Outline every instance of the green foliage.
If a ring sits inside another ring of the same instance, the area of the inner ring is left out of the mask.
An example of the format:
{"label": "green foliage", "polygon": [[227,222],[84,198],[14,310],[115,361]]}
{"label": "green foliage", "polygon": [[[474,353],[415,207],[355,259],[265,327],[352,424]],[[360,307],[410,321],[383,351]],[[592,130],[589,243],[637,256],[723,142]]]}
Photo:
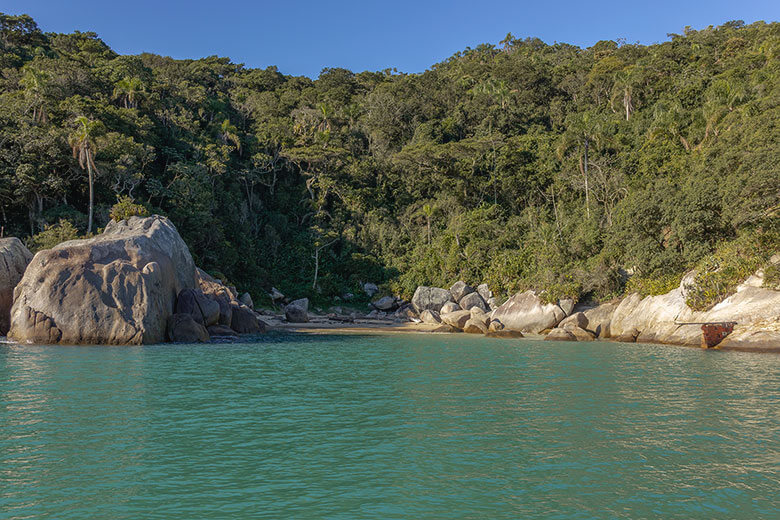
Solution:
{"label": "green foliage", "polygon": [[775,273],[769,263],[770,257],[777,252],[780,241],[780,234],[772,232],[758,232],[745,234],[734,241],[725,243],[712,254],[704,258],[696,267],[696,273],[692,283],[687,288],[687,305],[692,309],[701,311],[708,310],[718,303],[736,292],[736,287],[763,266],[769,268],[769,283],[773,284]]}
{"label": "green foliage", "polygon": [[111,219],[117,222],[128,219],[133,216],[144,217],[151,215],[148,208],[142,204],[134,202],[132,198],[128,196],[117,196],[117,202],[111,209],[109,215]]}
{"label": "green foliage", "polygon": [[65,220],[61,220],[55,224],[47,225],[43,231],[29,237],[26,241],[27,247],[34,253],[46,249],[50,249],[60,243],[84,237],[80,236],[77,229],[70,221]]}
{"label": "green foliage", "polygon": [[[145,210],[170,216],[201,268],[219,272],[257,298],[275,286],[288,295],[324,302],[348,291],[360,296],[360,283],[372,281],[408,298],[419,284],[447,286],[459,278],[473,284],[486,282],[500,295],[531,288],[552,300],[565,296],[604,300],[624,292],[624,271],[635,272],[628,289],[653,294],[675,285],[683,273],[737,237],[770,227],[780,211],[780,156],[777,152],[777,123],[780,119],[780,23],[731,23],[673,36],[669,41],[648,46],[602,41],[589,48],[509,37],[498,47],[486,44],[460,52],[420,74],[325,69],[317,79],[286,76],[273,67],[255,70],[216,56],[186,61],[148,54],[120,57],[93,33],[44,34],[30,17],[0,14],[0,202],[6,233],[35,237],[65,217],[81,232]],[[729,281],[711,290],[698,306],[728,291]]]}
{"label": "green foliage", "polygon": [[673,290],[679,287],[682,279],[682,274],[672,273],[667,274],[660,274],[656,276],[648,276],[636,275],[631,277],[626,284],[626,293],[638,293],[642,296],[654,296],[664,294]]}
{"label": "green foliage", "polygon": [[764,271],[764,278],[763,287],[774,290],[780,290],[780,263],[775,263],[767,266]]}

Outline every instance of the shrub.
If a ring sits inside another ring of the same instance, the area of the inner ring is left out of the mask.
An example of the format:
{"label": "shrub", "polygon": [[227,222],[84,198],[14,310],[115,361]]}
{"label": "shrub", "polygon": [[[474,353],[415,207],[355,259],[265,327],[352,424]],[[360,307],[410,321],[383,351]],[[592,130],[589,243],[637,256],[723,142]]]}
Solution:
{"label": "shrub", "polygon": [[683,274],[681,273],[671,273],[666,275],[648,276],[634,275],[627,281],[625,293],[627,294],[635,292],[643,296],[653,296],[667,293],[680,286]]}
{"label": "shrub", "polygon": [[703,259],[696,268],[696,274],[692,283],[687,287],[688,293],[686,303],[692,309],[700,311],[708,310],[721,301],[735,293],[737,286],[762,267],[768,267],[770,284],[776,275],[769,265],[769,258],[776,252],[780,239],[776,232],[758,232],[744,234],[734,241],[721,245],[714,254]]}
{"label": "shrub", "polygon": [[61,219],[58,223],[46,226],[43,231],[30,237],[26,240],[27,247],[34,253],[46,249],[50,249],[58,244],[66,241],[80,238],[76,227],[68,220]]}
{"label": "shrub", "polygon": [[146,217],[150,214],[148,209],[144,205],[137,203],[129,196],[117,196],[118,202],[110,209],[110,218],[117,222],[128,219],[133,216]]}

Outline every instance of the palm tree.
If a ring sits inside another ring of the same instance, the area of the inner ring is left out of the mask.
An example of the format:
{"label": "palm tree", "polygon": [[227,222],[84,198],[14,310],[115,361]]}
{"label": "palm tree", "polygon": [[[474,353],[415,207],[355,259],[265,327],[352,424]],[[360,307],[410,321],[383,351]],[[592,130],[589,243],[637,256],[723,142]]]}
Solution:
{"label": "palm tree", "polygon": [[584,180],[584,184],[586,199],[586,215],[590,219],[590,207],[589,166],[589,152],[591,143],[599,144],[603,140],[604,128],[604,120],[597,115],[591,112],[585,112],[570,121],[557,151],[560,158],[574,146],[583,153],[579,157],[579,168]]}
{"label": "palm tree", "polygon": [[134,77],[132,78],[127,77],[118,81],[113,92],[113,97],[122,101],[125,108],[137,108],[138,104],[138,99],[142,94],[144,90],[143,85],[140,79]]}
{"label": "palm tree", "polygon": [[630,116],[634,110],[633,103],[633,88],[634,84],[633,77],[633,68],[629,67],[616,73],[615,78],[615,82],[613,88],[613,96],[610,102],[612,103],[616,97],[622,97],[622,103],[624,108],[626,121],[630,120]]}
{"label": "palm tree", "polygon": [[94,174],[99,173],[94,162],[94,157],[97,150],[95,142],[95,138],[101,125],[99,121],[90,120],[84,116],[80,116],[75,120],[76,128],[70,136],[69,142],[73,153],[73,157],[78,159],[79,165],[83,170],[86,169],[88,173],[89,187],[89,202],[88,225],[87,233],[91,233],[92,229],[94,200],[94,192],[93,188],[94,180]]}
{"label": "palm tree", "polygon": [[46,123],[48,119],[44,104],[44,90],[49,76],[45,72],[37,70],[29,66],[24,68],[24,75],[20,82],[25,88],[25,94],[31,99],[33,111],[33,121],[36,122]]}
{"label": "palm tree", "polygon": [[225,119],[221,125],[220,130],[220,136],[224,144],[232,143],[236,148],[240,155],[241,152],[241,144],[240,139],[237,133],[238,131],[236,127],[232,125],[229,119]]}

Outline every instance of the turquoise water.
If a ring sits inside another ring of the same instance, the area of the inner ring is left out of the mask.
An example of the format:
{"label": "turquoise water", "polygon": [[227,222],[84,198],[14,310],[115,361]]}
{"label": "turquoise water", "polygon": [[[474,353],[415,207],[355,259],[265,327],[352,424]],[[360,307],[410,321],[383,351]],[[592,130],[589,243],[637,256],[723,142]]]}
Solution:
{"label": "turquoise water", "polygon": [[0,518],[112,519],[279,518],[483,519],[526,518],[778,518],[780,503],[780,356],[706,351],[676,347],[497,340],[463,335],[323,336],[266,335],[258,343],[135,347],[0,347]]}

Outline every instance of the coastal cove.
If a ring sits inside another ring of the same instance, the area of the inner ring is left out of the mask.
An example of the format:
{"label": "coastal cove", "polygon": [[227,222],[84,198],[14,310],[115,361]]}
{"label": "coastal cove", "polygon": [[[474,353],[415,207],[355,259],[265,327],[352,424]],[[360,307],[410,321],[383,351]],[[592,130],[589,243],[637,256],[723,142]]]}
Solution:
{"label": "coastal cove", "polygon": [[131,346],[0,346],[0,451],[4,470],[0,476],[0,507],[8,519],[51,516],[63,519],[109,516],[116,519],[248,516],[259,518],[519,518],[609,516],[613,517],[770,518],[780,477],[773,463],[780,455],[775,440],[780,432],[780,357],[621,343],[560,343],[529,340],[495,340],[464,334],[318,335],[271,332],[244,343]]}

